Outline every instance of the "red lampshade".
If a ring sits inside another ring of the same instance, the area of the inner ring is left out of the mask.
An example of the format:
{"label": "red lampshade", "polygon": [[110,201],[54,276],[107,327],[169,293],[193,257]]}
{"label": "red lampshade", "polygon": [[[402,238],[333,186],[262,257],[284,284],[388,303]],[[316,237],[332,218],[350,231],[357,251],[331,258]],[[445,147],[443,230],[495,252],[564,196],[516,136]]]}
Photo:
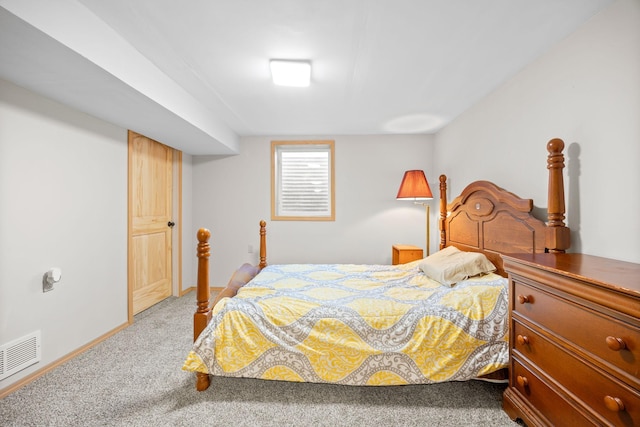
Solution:
{"label": "red lampshade", "polygon": [[402,181],[396,198],[399,200],[428,200],[433,199],[432,193],[430,189],[424,173],[422,170],[410,170],[405,172],[404,176]]}

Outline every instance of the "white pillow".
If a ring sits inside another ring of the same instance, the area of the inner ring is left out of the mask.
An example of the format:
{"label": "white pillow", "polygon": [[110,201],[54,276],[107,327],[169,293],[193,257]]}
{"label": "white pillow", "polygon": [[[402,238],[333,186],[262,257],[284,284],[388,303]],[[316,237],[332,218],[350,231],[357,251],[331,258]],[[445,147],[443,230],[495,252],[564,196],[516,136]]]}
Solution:
{"label": "white pillow", "polygon": [[458,282],[480,274],[487,274],[495,271],[496,267],[488,260],[484,254],[477,252],[467,252],[461,251],[454,246],[449,246],[427,257],[420,262],[419,267],[428,277],[439,282],[443,285],[451,287]]}

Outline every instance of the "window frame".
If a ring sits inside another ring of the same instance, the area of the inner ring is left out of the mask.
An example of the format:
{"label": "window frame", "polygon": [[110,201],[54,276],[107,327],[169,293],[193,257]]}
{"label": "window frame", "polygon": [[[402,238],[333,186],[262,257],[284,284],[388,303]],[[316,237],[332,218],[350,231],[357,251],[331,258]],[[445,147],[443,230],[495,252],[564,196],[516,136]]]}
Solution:
{"label": "window frame", "polygon": [[[271,141],[271,220],[278,221],[335,221],[335,142],[332,140],[292,140],[290,141]],[[287,151],[295,151],[296,146],[305,147],[299,151],[317,151],[328,152],[329,158],[327,169],[328,174],[329,202],[330,206],[325,215],[314,215],[280,214],[278,207],[279,205],[279,186],[282,181],[280,175],[281,171],[279,167],[279,154],[282,150]]]}

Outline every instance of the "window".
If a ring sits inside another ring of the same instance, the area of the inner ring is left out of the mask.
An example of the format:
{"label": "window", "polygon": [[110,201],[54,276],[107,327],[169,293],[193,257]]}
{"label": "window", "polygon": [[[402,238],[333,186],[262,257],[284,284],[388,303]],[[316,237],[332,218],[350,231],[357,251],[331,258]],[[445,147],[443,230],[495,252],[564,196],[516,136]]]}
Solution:
{"label": "window", "polygon": [[335,220],[334,193],[334,169],[333,165],[334,149],[334,141],[272,141],[271,148],[272,163],[271,174],[271,203],[272,209],[271,216],[272,220],[298,220],[331,221]]}

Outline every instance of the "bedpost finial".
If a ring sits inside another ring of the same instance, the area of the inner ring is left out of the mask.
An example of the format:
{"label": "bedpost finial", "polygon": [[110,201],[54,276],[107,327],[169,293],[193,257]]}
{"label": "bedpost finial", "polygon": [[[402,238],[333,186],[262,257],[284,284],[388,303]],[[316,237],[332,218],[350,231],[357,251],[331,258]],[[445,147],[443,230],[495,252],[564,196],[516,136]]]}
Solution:
{"label": "bedpost finial", "polygon": [[258,267],[260,270],[267,266],[266,257],[266,221],[262,220],[260,222],[260,248],[259,257],[260,259]]}
{"label": "bedpost finial", "polygon": [[550,154],[557,154],[562,152],[564,148],[565,145],[563,140],[559,138],[552,138],[547,144],[547,149]]}
{"label": "bedpost finial", "polygon": [[547,144],[548,155],[547,162],[547,168],[549,172],[548,191],[547,224],[545,240],[545,246],[548,251],[554,253],[562,253],[570,247],[570,229],[564,225],[565,213],[564,188],[563,178],[564,160],[564,156],[562,152],[564,148],[564,140],[557,138],[553,138]]}
{"label": "bedpost finial", "polygon": [[205,243],[209,240],[211,236],[211,232],[208,229],[204,228],[200,228],[197,233],[197,238],[199,242]]}
{"label": "bedpost finial", "polygon": [[439,178],[440,183],[442,183],[446,182],[447,178],[445,174],[441,174]]}

